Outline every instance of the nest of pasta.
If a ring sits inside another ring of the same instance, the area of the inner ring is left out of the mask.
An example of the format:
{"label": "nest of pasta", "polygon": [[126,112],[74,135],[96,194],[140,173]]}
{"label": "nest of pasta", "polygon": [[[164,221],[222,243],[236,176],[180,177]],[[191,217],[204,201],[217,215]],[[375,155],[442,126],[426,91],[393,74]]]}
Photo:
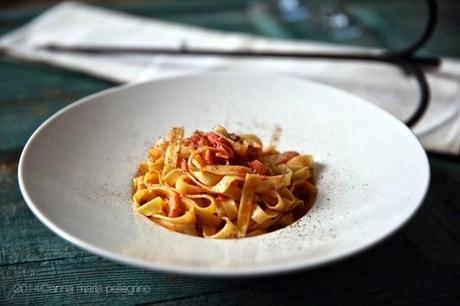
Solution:
{"label": "nest of pasta", "polygon": [[173,231],[208,238],[239,238],[257,235],[276,230],[291,224],[306,214],[314,202],[316,191],[313,168],[314,163],[311,155],[304,155],[291,151],[279,153],[273,144],[265,147],[257,136],[252,134],[239,135],[227,132],[224,128],[218,127],[209,132],[195,131],[189,138],[184,138],[184,128],[174,127],[169,133],[166,139],[161,139],[148,151],[147,160],[139,165],[138,173],[134,179],[133,207],[138,212],[153,221]]}

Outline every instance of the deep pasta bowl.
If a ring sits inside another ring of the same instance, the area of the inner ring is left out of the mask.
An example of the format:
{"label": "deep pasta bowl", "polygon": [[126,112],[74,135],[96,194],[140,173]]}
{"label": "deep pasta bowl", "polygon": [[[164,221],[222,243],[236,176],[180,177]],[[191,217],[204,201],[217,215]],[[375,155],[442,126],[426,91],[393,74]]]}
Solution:
{"label": "deep pasta bowl", "polygon": [[[117,261],[149,269],[191,274],[223,276],[244,276],[277,273],[318,266],[357,253],[387,237],[409,220],[423,201],[429,182],[429,166],[425,152],[410,130],[388,113],[359,98],[328,86],[278,75],[235,72],[218,72],[125,86],[104,91],[75,102],[54,115],[41,125],[31,137],[22,152],[18,172],[20,188],[26,202],[37,217],[54,232],[83,249]],[[313,208],[297,222],[274,232],[242,239],[214,240],[179,234],[147,220],[134,211],[131,204],[132,191],[131,181],[148,148],[174,126],[183,126],[188,132],[197,129],[208,130],[220,124],[233,131],[258,134],[265,142],[277,126],[282,132],[278,146],[281,150],[292,150],[313,154],[316,164],[318,195]]]}

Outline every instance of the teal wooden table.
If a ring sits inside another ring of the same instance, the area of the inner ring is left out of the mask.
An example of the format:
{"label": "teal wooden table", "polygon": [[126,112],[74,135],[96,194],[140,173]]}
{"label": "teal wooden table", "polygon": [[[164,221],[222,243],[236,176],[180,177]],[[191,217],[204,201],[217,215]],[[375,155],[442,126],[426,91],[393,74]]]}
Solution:
{"label": "teal wooden table", "polygon": [[[343,304],[460,304],[460,158],[429,154],[433,179],[427,198],[419,212],[404,228],[382,243],[360,255],[322,268],[281,276],[251,279],[218,279],[190,277],[147,271],[118,264],[78,249],[54,234],[35,218],[22,199],[17,182],[17,164],[23,146],[36,127],[52,114],[66,105],[84,96],[115,85],[80,74],[46,66],[22,62],[1,56],[0,61],[0,304],[98,304],[223,305],[269,305],[290,304],[294,305]],[[136,14],[231,31],[238,31],[285,38],[331,40],[318,34],[299,32],[295,25],[286,26],[269,16],[256,15],[248,9],[248,1],[184,1],[167,0],[151,2],[143,1],[106,3],[108,1],[96,1],[101,5]],[[349,1],[349,9],[359,22],[366,25],[366,33],[361,37],[343,43],[389,47],[400,46],[417,32],[423,14],[415,1],[390,1],[364,5],[357,1]],[[459,4],[454,1],[440,1],[442,17],[439,30],[423,52],[451,56],[460,56],[460,42],[454,38],[458,30]],[[0,1],[0,34],[10,31],[30,20],[49,5],[34,2]]]}

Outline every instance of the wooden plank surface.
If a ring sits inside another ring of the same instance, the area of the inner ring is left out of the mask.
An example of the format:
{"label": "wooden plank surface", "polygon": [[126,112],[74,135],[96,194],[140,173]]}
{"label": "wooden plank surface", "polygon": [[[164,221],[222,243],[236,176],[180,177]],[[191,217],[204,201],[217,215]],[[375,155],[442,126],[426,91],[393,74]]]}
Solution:
{"label": "wooden plank surface", "polygon": [[[460,159],[430,155],[433,177],[428,196],[421,210],[403,229],[379,245],[353,258],[325,267],[284,276],[250,279],[219,279],[188,277],[142,270],[118,264],[80,250],[54,234],[38,221],[26,206],[19,191],[16,172],[19,155],[26,140],[38,125],[55,112],[76,99],[109,87],[115,84],[61,69],[0,58],[0,305],[27,304],[109,304],[114,303],[131,304],[188,305],[249,305],[267,305],[348,304],[358,302],[362,304],[391,304],[452,305],[460,303]],[[162,12],[171,19],[223,29],[238,30],[245,29],[248,33],[260,31],[257,24],[252,24],[242,5],[243,1],[206,2],[210,10],[218,11],[219,18],[197,13],[197,1],[184,7],[177,1],[160,1],[148,11],[144,3],[118,4],[122,10],[149,15],[162,16]],[[36,15],[42,8],[27,7],[17,10],[0,11],[0,34],[12,29]],[[447,50],[446,54],[456,51],[455,43],[451,47],[443,45],[431,50]],[[449,18],[445,23],[448,29],[452,28]],[[373,42],[383,41],[377,37]],[[385,26],[386,32],[392,26]]]}
{"label": "wooden plank surface", "polygon": [[[187,277],[144,271],[117,264],[79,250],[55,235],[38,222],[22,201],[16,185],[14,163],[11,169],[2,167],[0,187],[2,224],[0,237],[2,242],[0,274],[3,291],[3,303],[47,303],[72,304],[77,301],[85,304],[119,302],[139,303],[194,304],[228,305],[249,303],[275,305],[284,301],[294,304],[312,303],[341,304],[357,301],[375,304],[405,304],[409,303],[426,304],[436,303],[453,304],[460,296],[458,289],[460,278],[460,227],[458,223],[460,196],[457,190],[460,185],[460,165],[440,158],[432,158],[433,182],[426,202],[413,220],[402,230],[388,240],[367,252],[349,260],[337,263],[331,266],[285,276],[253,279],[233,280]],[[117,292],[124,286],[141,290],[132,294]],[[69,292],[64,288],[72,288],[73,292]]]}

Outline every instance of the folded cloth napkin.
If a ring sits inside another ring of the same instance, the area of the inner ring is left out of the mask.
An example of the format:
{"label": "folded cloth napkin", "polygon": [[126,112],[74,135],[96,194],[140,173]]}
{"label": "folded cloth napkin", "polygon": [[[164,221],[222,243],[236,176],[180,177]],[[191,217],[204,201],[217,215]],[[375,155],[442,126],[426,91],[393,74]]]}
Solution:
{"label": "folded cloth napkin", "polygon": [[[219,69],[257,69],[286,74],[302,78],[314,80],[347,90],[376,104],[390,112],[403,121],[408,118],[415,109],[418,102],[418,92],[414,80],[406,76],[398,69],[384,64],[348,62],[335,62],[320,60],[276,59],[233,59],[218,57],[178,57],[162,55],[93,55],[54,53],[38,49],[45,44],[78,45],[88,46],[93,45],[152,47],[179,47],[185,44],[190,48],[194,47],[233,50],[328,51],[346,52],[367,49],[362,49],[309,42],[297,42],[282,40],[274,40],[240,34],[225,33],[170,23],[129,15],[74,2],[64,2],[52,8],[28,24],[0,38],[0,49],[12,56],[32,61],[38,61],[76,70],[121,83],[142,81],[204,72]],[[432,101],[427,112],[412,130],[427,150],[460,155],[460,61],[452,59],[443,59],[442,68],[427,74],[432,90]]]}

